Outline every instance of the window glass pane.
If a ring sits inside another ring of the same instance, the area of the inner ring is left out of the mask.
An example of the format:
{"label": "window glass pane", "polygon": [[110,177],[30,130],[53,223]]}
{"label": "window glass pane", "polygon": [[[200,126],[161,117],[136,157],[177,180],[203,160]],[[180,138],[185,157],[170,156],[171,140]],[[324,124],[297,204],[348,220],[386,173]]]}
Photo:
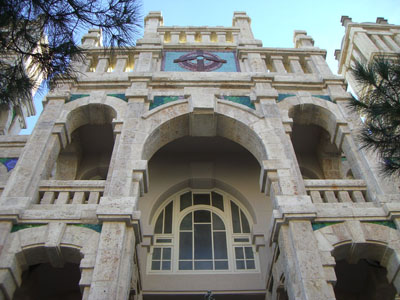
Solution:
{"label": "window glass pane", "polygon": [[226,236],[225,232],[215,232],[213,233],[214,239],[214,258],[217,259],[227,259],[227,253]]}
{"label": "window glass pane", "polygon": [[212,205],[217,208],[218,208],[223,211],[224,211],[223,199],[222,195],[219,194],[215,192],[212,192]]}
{"label": "window glass pane", "polygon": [[247,219],[243,212],[241,210],[240,214],[241,213],[242,228],[242,232],[245,233],[250,233],[250,227]]}
{"label": "window glass pane", "polygon": [[192,204],[192,194],[191,192],[187,192],[187,193],[181,195],[180,198],[180,211],[184,210],[186,208],[191,206]]}
{"label": "window glass pane", "polygon": [[237,260],[236,263],[236,268],[240,270],[246,269],[245,268],[245,264],[244,260]]}
{"label": "window glass pane", "polygon": [[158,233],[162,233],[163,217],[163,211],[162,211],[157,219],[155,226],[155,231],[156,235]]}
{"label": "window glass pane", "polygon": [[232,220],[233,226],[233,232],[236,233],[241,233],[240,223],[239,214],[239,209],[237,205],[231,201]]}
{"label": "window glass pane", "polygon": [[212,259],[211,233],[211,224],[194,224],[194,258],[197,259]]}
{"label": "window glass pane", "polygon": [[235,253],[236,259],[243,259],[244,257],[243,252],[243,248],[241,247],[235,247]]}
{"label": "window glass pane", "polygon": [[179,258],[182,259],[192,259],[192,232],[180,232],[179,254]]}
{"label": "window glass pane", "polygon": [[211,223],[211,213],[208,211],[203,210],[199,210],[194,212],[194,222],[197,223]]}
{"label": "window glass pane", "polygon": [[225,230],[225,227],[223,222],[222,219],[215,214],[214,213],[212,214],[213,218],[213,230]]}
{"label": "window glass pane", "polygon": [[228,261],[216,261],[215,264],[215,269],[218,270],[227,270],[228,268]]}
{"label": "window glass pane", "polygon": [[163,261],[162,264],[162,270],[170,270],[171,268],[171,262],[169,261]]}
{"label": "window glass pane", "polygon": [[154,248],[153,251],[152,259],[154,260],[157,259],[155,260],[160,260],[161,258],[161,248]]}
{"label": "window glass pane", "polygon": [[164,233],[172,233],[172,216],[173,202],[169,203],[165,209],[165,220],[164,229]]}
{"label": "window glass pane", "polygon": [[182,221],[180,226],[180,230],[192,230],[192,213],[190,213],[184,217]]}
{"label": "window glass pane", "polygon": [[179,261],[179,270],[192,270],[192,261]]}
{"label": "window glass pane", "polygon": [[210,195],[208,194],[194,194],[193,197],[193,201],[194,205],[210,205]]}
{"label": "window glass pane", "polygon": [[254,260],[246,260],[247,269],[255,269],[255,264]]}
{"label": "window glass pane", "polygon": [[213,269],[213,265],[212,261],[195,261],[195,270],[211,270]]}
{"label": "window glass pane", "polygon": [[163,248],[162,259],[165,260],[170,260],[171,258],[171,248]]}
{"label": "window glass pane", "polygon": [[160,261],[152,261],[152,265],[151,269],[154,270],[160,270]]}
{"label": "window glass pane", "polygon": [[253,251],[252,247],[245,247],[245,255],[246,259],[253,259],[254,257]]}

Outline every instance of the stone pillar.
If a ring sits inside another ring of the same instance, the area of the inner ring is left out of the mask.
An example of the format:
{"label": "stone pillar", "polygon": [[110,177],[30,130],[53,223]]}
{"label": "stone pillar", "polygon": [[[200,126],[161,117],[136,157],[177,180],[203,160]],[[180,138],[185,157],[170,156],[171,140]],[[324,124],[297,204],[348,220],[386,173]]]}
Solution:
{"label": "stone pillar", "polygon": [[86,48],[101,47],[102,47],[102,33],[101,29],[100,29],[93,28],[89,30],[88,33],[83,36],[81,40],[82,46]]}
{"label": "stone pillar", "polygon": [[195,38],[196,32],[192,31],[187,31],[186,34],[187,43],[193,43],[195,42]]}
{"label": "stone pillar", "polygon": [[333,75],[333,74],[328,65],[325,59],[322,55],[311,55],[311,61],[312,61],[314,65],[316,70],[322,75]]}
{"label": "stone pillar", "polygon": [[135,72],[148,72],[152,71],[152,52],[140,52],[139,57],[137,61],[135,61]]}
{"label": "stone pillar", "polygon": [[116,64],[114,70],[114,72],[118,72],[119,73],[124,72],[127,65],[128,59],[128,55],[117,55],[116,60]]}
{"label": "stone pillar", "polygon": [[283,63],[283,57],[281,56],[271,56],[272,64],[275,72],[280,73],[287,73],[287,72]]}
{"label": "stone pillar", "polygon": [[217,31],[217,42],[220,43],[226,43],[226,32],[224,31]]}
{"label": "stone pillar", "polygon": [[203,32],[201,32],[201,38],[203,43],[210,43],[211,41],[211,32],[207,31]]}
{"label": "stone pillar", "polygon": [[251,45],[262,46],[262,45],[261,41],[257,40],[255,40],[251,29],[251,20],[247,15],[245,12],[234,12],[233,21],[233,27],[239,28],[240,30],[238,45]]}
{"label": "stone pillar", "polygon": [[148,92],[145,83],[136,83],[125,93],[129,100],[120,135],[114,149],[112,157],[112,166],[108,176],[105,190],[97,210],[98,219],[104,222],[100,238],[99,248],[97,254],[92,283],[88,300],[128,299],[134,266],[133,260],[136,241],[141,238],[135,235],[132,224],[138,221],[139,214],[136,210],[138,198],[147,190],[147,161],[140,160],[141,150],[146,134],[140,131],[139,125],[145,105],[145,99]]}
{"label": "stone pillar", "polygon": [[379,50],[376,46],[370,39],[366,33],[362,31],[356,31],[354,34],[354,43],[368,61],[370,60],[372,54],[375,53],[379,52]]}
{"label": "stone pillar", "polygon": [[135,235],[132,227],[127,227],[124,222],[105,222],[103,225],[93,273],[91,285],[88,300],[107,300],[111,299],[120,300],[128,300],[130,291],[132,271],[134,264],[133,259],[135,252]]}
{"label": "stone pillar", "polygon": [[63,125],[56,125],[56,121],[59,117],[64,105],[65,100],[69,97],[69,94],[47,95],[47,103],[29,139],[19,160],[8,181],[8,183],[1,196],[0,201],[0,214],[18,214],[19,209],[24,209],[37,200],[39,183],[43,179],[49,176],[61,148],[66,145],[66,134]]}
{"label": "stone pillar", "polygon": [[294,35],[293,40],[295,49],[296,48],[313,48],[314,46],[314,41],[312,37],[307,35],[307,33],[306,31],[296,30],[295,32],[294,30]]}
{"label": "stone pillar", "polygon": [[292,261],[288,264],[290,267],[289,272],[288,293],[290,299],[296,299],[319,300],[323,299],[330,300],[336,300],[333,288],[327,281],[325,277],[325,273],[318,247],[317,241],[313,232],[310,221],[300,221],[290,220],[288,226],[282,226],[280,234],[280,238],[285,237],[288,242],[285,251],[289,253],[285,256]]}
{"label": "stone pillar", "polygon": [[382,38],[386,44],[390,47],[392,51],[400,52],[400,46],[395,42],[391,36],[387,35],[382,35]]}
{"label": "stone pillar", "polygon": [[265,62],[266,61],[262,60],[260,53],[248,53],[248,60],[250,67],[251,72],[266,72],[266,67]]}
{"label": "stone pillar", "polygon": [[152,11],[145,17],[144,24],[145,22],[144,34],[144,38],[149,38],[156,37],[157,35],[157,31],[158,27],[162,26],[163,20],[163,18],[160,11]]}
{"label": "stone pillar", "polygon": [[373,34],[371,35],[371,39],[377,46],[377,47],[386,52],[390,52],[391,50],[382,40],[380,36],[381,35]]}
{"label": "stone pillar", "polygon": [[99,56],[98,63],[96,67],[95,73],[102,73],[107,72],[109,65],[110,61],[110,57],[105,55],[101,55],[103,56]]}
{"label": "stone pillar", "polygon": [[288,57],[289,61],[290,70],[292,73],[299,74],[304,74],[304,72],[300,63],[300,57],[296,56],[290,56]]}

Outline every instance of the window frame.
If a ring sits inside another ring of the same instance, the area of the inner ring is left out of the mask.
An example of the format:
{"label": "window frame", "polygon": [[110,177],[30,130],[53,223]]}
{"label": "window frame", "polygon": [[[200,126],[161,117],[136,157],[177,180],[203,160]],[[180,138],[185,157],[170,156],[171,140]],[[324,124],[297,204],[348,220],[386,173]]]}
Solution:
{"label": "window frame", "polygon": [[[153,242],[147,256],[147,273],[152,274],[211,274],[246,273],[256,273],[260,271],[258,254],[251,238],[252,227],[253,223],[249,213],[246,209],[239,201],[229,194],[218,189],[196,189],[186,188],[174,194],[166,199],[155,212],[150,223],[153,227]],[[228,267],[226,270],[179,270],[180,223],[190,213],[198,210],[202,210],[211,211],[211,218],[213,212],[221,219],[225,226]],[[190,191],[193,204],[193,194],[209,194],[211,199],[213,192],[219,193],[222,197],[224,211],[212,205],[211,200],[209,205],[194,205],[184,208],[181,212],[180,207],[180,196]],[[171,247],[171,270],[151,270],[152,262],[153,249],[162,247]],[[251,247],[253,251],[255,269],[237,269],[236,264],[235,247]],[[155,225],[159,216],[164,210],[171,202],[173,203],[172,214],[172,233],[165,234],[163,233],[155,233]],[[250,228],[250,233],[234,233],[232,215],[231,202],[238,206],[239,210],[239,215],[241,211],[246,218]],[[235,242],[234,238],[248,238],[247,242],[243,241]],[[170,239],[169,243],[157,243],[161,239]]]}

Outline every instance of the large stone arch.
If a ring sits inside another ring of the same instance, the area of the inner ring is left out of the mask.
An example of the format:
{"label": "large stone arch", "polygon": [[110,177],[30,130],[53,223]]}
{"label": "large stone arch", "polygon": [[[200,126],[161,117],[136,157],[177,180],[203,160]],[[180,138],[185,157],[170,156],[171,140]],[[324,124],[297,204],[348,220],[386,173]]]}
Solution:
{"label": "large stone arch", "polygon": [[[264,140],[265,134],[268,130],[265,125],[264,119],[255,113],[251,113],[246,110],[231,106],[227,109],[226,104],[220,103],[212,116],[215,118],[216,126],[215,135],[223,137],[237,143],[247,149],[258,161],[262,166],[262,161],[268,159],[267,152],[266,141]],[[193,113],[189,112],[188,103],[178,103],[144,116],[145,121],[148,125],[147,137],[143,145],[141,153],[141,159],[149,160],[156,151],[168,143],[185,136],[193,135],[191,128],[191,118]]]}
{"label": "large stone arch", "polygon": [[51,223],[43,226],[22,229],[9,235],[0,256],[0,292],[5,299],[11,299],[16,288],[21,285],[22,279],[22,273],[31,265],[49,262],[53,267],[59,267],[66,263],[72,263],[79,264],[81,271],[80,287],[83,294],[89,291],[91,280],[91,274],[93,271],[98,244],[100,234],[94,230],[78,226],[68,225],[61,223]]}
{"label": "large stone arch", "polygon": [[355,263],[361,259],[369,259],[377,261],[387,270],[387,277],[389,284],[393,283],[398,293],[400,293],[400,233],[399,231],[386,226],[370,223],[355,221],[348,221],[336,224],[325,227],[314,232],[318,242],[318,247],[322,257],[326,280],[330,283],[335,284],[336,278],[334,268],[336,264],[335,261],[342,260],[346,260],[351,263]]}
{"label": "large stone arch", "polygon": [[343,125],[345,122],[339,109],[334,103],[314,97],[310,97],[306,99],[297,97],[289,97],[277,104],[281,109],[284,119],[291,119],[295,122],[308,125],[311,124],[316,125],[321,127],[329,133],[332,141],[334,141],[336,136],[339,125]]}

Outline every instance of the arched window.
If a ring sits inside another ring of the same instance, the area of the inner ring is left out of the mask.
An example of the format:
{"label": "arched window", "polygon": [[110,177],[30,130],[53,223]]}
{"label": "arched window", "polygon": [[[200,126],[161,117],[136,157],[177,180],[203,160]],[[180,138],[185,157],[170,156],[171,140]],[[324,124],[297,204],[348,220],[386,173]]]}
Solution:
{"label": "arched window", "polygon": [[247,213],[234,198],[220,191],[197,191],[187,190],[176,194],[167,200],[156,215],[154,226],[154,243],[149,258],[149,272],[165,272],[218,271],[226,272],[233,271],[257,271],[256,258],[250,236],[251,227]]}

